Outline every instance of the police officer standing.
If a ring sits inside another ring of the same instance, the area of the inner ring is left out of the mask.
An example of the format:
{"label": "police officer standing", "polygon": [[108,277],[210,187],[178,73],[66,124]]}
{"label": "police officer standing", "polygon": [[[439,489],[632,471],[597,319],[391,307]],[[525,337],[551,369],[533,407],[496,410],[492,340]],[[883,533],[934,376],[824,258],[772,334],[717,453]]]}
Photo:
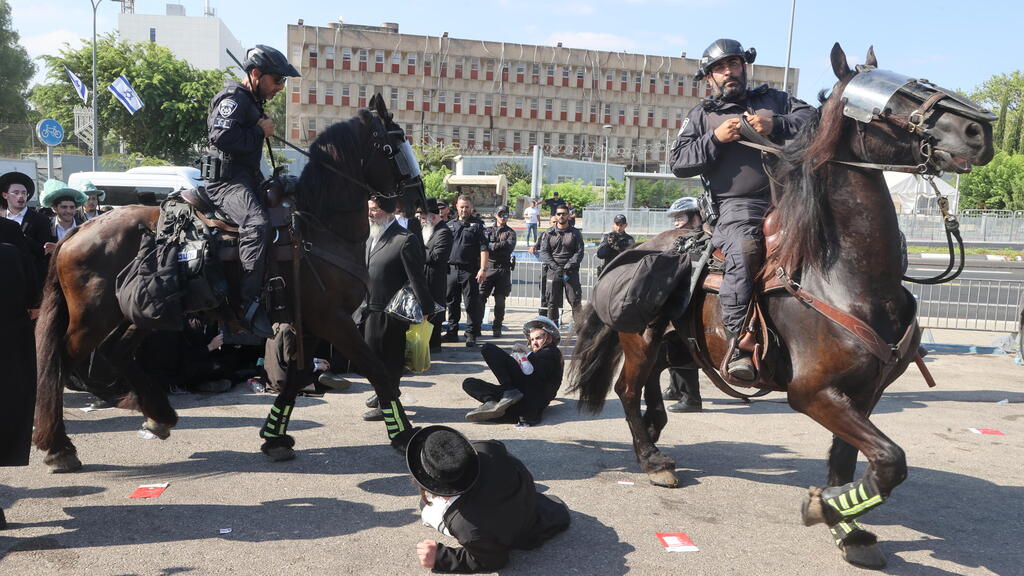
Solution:
{"label": "police officer standing", "polygon": [[485,235],[490,256],[491,267],[486,272],[486,277],[480,286],[482,303],[485,305],[493,290],[494,298],[492,333],[495,338],[502,338],[502,324],[505,314],[505,299],[510,295],[512,286],[511,275],[513,264],[512,260],[517,240],[516,232],[507,225],[509,213],[507,207],[501,205],[495,214],[495,226],[485,229]]}
{"label": "police officer standing", "polygon": [[612,231],[605,234],[604,235],[596,253],[597,258],[601,259],[602,263],[597,268],[598,275],[603,271],[604,267],[622,252],[631,248],[635,245],[635,239],[625,231],[628,224],[625,214],[618,214],[613,218]]}
{"label": "police officer standing", "polygon": [[245,77],[241,82],[227,81],[223,90],[212,99],[208,119],[208,155],[204,160],[204,175],[211,200],[239,226],[239,256],[243,271],[240,290],[240,311],[245,324],[254,334],[268,338],[273,336],[269,319],[260,299],[264,282],[268,236],[268,216],[256,190],[263,179],[260,168],[264,140],[274,134],[274,122],[264,114],[263,105],[285,87],[287,77],[298,77],[299,73],[279,51],[263,44],[248,51],[243,67]]}
{"label": "police officer standing", "polygon": [[[671,154],[672,171],[678,177],[701,175],[719,214],[712,243],[726,255],[724,276],[719,296],[725,329],[731,344],[738,343],[753,291],[753,278],[763,264],[763,241],[762,223],[771,201],[769,180],[759,151],[741,144],[741,123],[744,119],[752,130],[776,142],[793,138],[802,126],[816,114],[813,108],[781,91],[764,86],[747,89],[747,64],[755,61],[755,49],[746,50],[734,39],[718,39],[704,51],[695,79],[706,78],[713,97],[704,100],[690,111],[681,128]],[[743,351],[736,345],[727,367],[728,374],[737,379],[751,381],[756,379],[756,373],[748,351]]]}
{"label": "police officer standing", "polygon": [[580,231],[569,224],[569,210],[564,204],[555,208],[556,225],[544,234],[540,242],[540,257],[547,269],[547,317],[557,324],[559,320],[559,311],[563,302],[563,291],[568,297],[575,317],[580,308],[582,294],[579,271],[584,254],[584,241]]}
{"label": "police officer standing", "polygon": [[453,234],[453,244],[450,258],[447,291],[448,319],[449,327],[443,338],[444,342],[457,342],[459,322],[461,318],[462,301],[464,300],[468,319],[466,333],[466,347],[476,346],[476,339],[480,334],[483,315],[483,306],[480,296],[479,283],[484,279],[489,260],[489,254],[482,221],[472,216],[474,204],[468,195],[460,195],[456,203],[457,218],[449,222],[448,226]]}

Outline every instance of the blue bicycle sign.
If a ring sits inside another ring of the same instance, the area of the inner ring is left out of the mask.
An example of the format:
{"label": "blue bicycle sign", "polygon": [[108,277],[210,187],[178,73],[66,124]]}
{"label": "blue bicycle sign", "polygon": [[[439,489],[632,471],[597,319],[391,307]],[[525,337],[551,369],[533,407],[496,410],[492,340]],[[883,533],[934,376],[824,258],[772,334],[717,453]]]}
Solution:
{"label": "blue bicycle sign", "polygon": [[64,130],[60,123],[53,119],[44,119],[39,122],[36,127],[37,136],[42,143],[51,147],[59,145],[63,141],[64,135]]}

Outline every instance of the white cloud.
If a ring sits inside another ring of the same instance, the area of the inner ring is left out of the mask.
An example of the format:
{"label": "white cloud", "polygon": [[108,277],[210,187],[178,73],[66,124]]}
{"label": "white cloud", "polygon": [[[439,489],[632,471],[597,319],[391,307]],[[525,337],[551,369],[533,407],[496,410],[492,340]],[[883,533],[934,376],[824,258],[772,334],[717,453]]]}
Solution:
{"label": "white cloud", "polygon": [[548,35],[547,44],[554,45],[560,41],[566,48],[579,48],[610,51],[623,51],[636,52],[636,44],[628,38],[608,33],[586,32],[558,32]]}

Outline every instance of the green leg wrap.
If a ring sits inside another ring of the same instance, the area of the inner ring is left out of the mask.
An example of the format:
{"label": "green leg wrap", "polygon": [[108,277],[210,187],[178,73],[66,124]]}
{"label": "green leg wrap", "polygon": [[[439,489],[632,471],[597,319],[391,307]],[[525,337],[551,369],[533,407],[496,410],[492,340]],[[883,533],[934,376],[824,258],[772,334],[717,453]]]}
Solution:
{"label": "green leg wrap", "polygon": [[402,405],[399,400],[395,400],[381,404],[381,409],[384,416],[384,421],[386,425],[389,439],[393,439],[399,434],[412,427],[412,426],[405,413]]}
{"label": "green leg wrap", "polygon": [[294,405],[292,404],[283,404],[279,405],[275,402],[260,432],[260,437],[266,439],[277,438],[286,436],[288,424]]}
{"label": "green leg wrap", "polygon": [[867,481],[861,480],[837,487],[832,487],[824,489],[821,494],[822,501],[840,515],[842,520],[849,521],[862,515],[883,502],[882,498],[870,477]]}
{"label": "green leg wrap", "polygon": [[842,545],[852,535],[856,537],[852,540],[858,541],[863,540],[867,543],[874,543],[874,537],[869,532],[865,530],[853,519],[848,521],[842,521],[831,527],[830,530],[835,540],[837,546]]}

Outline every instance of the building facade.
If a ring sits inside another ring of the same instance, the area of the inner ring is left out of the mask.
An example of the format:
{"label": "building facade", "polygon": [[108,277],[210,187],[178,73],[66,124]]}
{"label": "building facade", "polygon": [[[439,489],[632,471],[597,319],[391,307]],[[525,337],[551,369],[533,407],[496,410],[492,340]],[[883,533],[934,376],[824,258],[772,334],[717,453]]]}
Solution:
{"label": "building facade", "polygon": [[153,42],[169,49],[179,58],[184,60],[194,67],[201,70],[226,69],[230,66],[238,67],[227,53],[228,49],[240,60],[244,60],[246,50],[225,25],[221,19],[212,15],[212,10],[203,16],[193,17],[186,15],[184,6],[177,4],[166,4],[166,14],[138,14],[131,12],[121,12],[118,17],[118,36],[122,39],[133,42]]}
{"label": "building facade", "polygon": [[[608,161],[643,169],[663,162],[686,113],[709,93],[705,82],[694,79],[698,60],[688,58],[497,42],[399,33],[399,24],[386,23],[379,27],[336,23],[321,27],[300,23],[287,26],[288,55],[303,77],[288,81],[287,120],[289,138],[307,144],[332,123],[348,119],[378,91],[414,143],[452,144],[465,154],[529,154],[534,145],[541,145],[547,155],[602,161],[607,139]],[[780,89],[785,72],[783,67],[751,65],[750,85],[765,83]],[[795,88],[799,73],[791,68],[789,84]]]}

